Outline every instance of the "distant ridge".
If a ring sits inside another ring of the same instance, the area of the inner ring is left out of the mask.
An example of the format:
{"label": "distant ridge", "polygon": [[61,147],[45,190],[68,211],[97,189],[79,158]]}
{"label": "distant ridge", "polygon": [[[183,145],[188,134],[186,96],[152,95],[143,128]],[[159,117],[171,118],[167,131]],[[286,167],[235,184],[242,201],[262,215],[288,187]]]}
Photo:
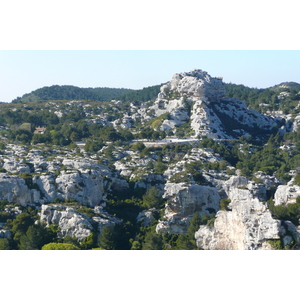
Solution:
{"label": "distant ridge", "polygon": [[126,94],[134,91],[133,89],[117,88],[109,88],[105,87],[101,88],[82,88],[70,85],[55,85],[43,87],[17,98],[12,101],[14,103],[21,103],[42,101],[57,100],[86,100],[107,101],[111,100]]}
{"label": "distant ridge", "polygon": [[160,91],[160,89],[163,84],[159,84],[161,85],[149,86],[151,87],[146,87],[140,90],[136,90],[122,95],[118,97],[115,98],[119,100],[120,100],[124,102],[128,102],[129,101],[136,104],[143,102],[149,101],[155,99]]}
{"label": "distant ridge", "polygon": [[270,90],[278,92],[279,91],[287,89],[293,89],[298,90],[300,86],[300,84],[295,82],[284,82],[269,88]]}

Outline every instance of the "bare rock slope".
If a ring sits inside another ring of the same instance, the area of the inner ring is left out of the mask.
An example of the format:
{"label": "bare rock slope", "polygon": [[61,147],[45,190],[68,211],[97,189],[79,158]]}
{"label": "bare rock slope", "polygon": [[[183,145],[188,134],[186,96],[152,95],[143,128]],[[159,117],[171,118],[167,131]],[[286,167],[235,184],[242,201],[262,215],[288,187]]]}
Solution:
{"label": "bare rock slope", "polygon": [[193,136],[204,135],[210,138],[219,139],[230,139],[249,134],[254,134],[257,129],[266,133],[277,127],[281,121],[259,113],[253,110],[249,110],[244,102],[239,100],[225,97],[225,85],[220,77],[216,78],[211,76],[206,72],[201,70],[196,69],[189,72],[175,74],[170,82],[162,86],[154,105],[149,108],[146,114],[149,115],[153,114],[153,117],[165,116],[160,125],[159,129],[166,131],[172,130],[176,132],[176,128],[184,124],[188,124]]}

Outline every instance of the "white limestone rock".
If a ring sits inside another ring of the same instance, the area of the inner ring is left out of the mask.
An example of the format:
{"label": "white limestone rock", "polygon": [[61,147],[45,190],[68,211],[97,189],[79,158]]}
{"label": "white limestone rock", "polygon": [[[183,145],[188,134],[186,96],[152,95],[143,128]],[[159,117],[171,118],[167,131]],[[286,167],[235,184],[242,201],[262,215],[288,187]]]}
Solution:
{"label": "white limestone rock", "polygon": [[25,183],[25,180],[16,176],[8,175],[4,173],[0,173],[0,197],[2,200],[6,200],[11,203],[16,203],[21,205],[24,206],[28,204],[33,202],[31,191]]}
{"label": "white limestone rock", "polygon": [[212,77],[206,72],[199,69],[194,69],[193,71],[176,74],[171,78],[173,79],[161,88],[161,92],[158,97],[161,98],[165,98],[170,91],[175,91],[182,95],[191,95],[197,97],[206,97],[209,99],[214,100],[221,99],[225,97],[225,86],[221,78],[216,78]]}
{"label": "white limestone rock", "polygon": [[78,241],[82,241],[86,237],[93,233],[94,229],[93,225],[96,224],[100,233],[103,227],[121,222],[120,220],[114,217],[109,216],[106,212],[104,212],[100,206],[94,207],[94,212],[100,215],[91,218],[82,213],[80,213],[74,208],[61,205],[42,205],[41,209],[40,220],[41,222],[45,222],[47,225],[54,224],[59,226],[60,230],[58,233],[58,237],[61,238],[68,236],[76,237]]}
{"label": "white limestone rock", "polygon": [[34,182],[36,183],[43,194],[44,196],[44,200],[41,202],[50,202],[54,201],[57,196],[57,193],[55,183],[55,178],[53,174],[48,174],[50,175],[44,175],[38,176],[36,177]]}
{"label": "white limestone rock", "polygon": [[163,196],[167,201],[164,218],[160,221],[156,228],[156,232],[182,233],[186,233],[189,222],[195,212],[199,212],[201,214],[209,213],[210,210],[218,211],[219,209],[220,197],[216,189],[212,187],[194,184],[178,183],[166,183],[165,188],[165,192]]}
{"label": "white limestone rock", "polygon": [[82,169],[88,169],[92,167],[92,168],[96,165],[96,161],[89,160],[85,159],[76,159],[64,158],[62,162],[62,165],[66,166],[71,169],[77,169],[75,170]]}
{"label": "white limestone rock", "polygon": [[175,74],[170,82],[162,86],[157,98],[153,105],[149,107],[147,111],[143,111],[141,118],[147,120],[168,113],[168,118],[163,120],[159,129],[166,131],[172,130],[176,132],[176,127],[186,123],[190,122],[191,135],[195,137],[199,136],[205,136],[215,139],[230,139],[253,134],[258,128],[262,131],[269,132],[280,123],[281,125],[281,120],[277,118],[276,119],[259,113],[253,110],[249,110],[244,102],[239,100],[226,98],[225,84],[223,83],[222,78],[216,78],[212,77],[204,71],[200,70],[191,70],[193,71]]}
{"label": "white limestone rock", "polygon": [[149,189],[154,186],[156,187],[158,191],[162,194],[164,193],[164,188],[165,180],[162,175],[151,173],[147,174],[142,175],[141,179],[136,182],[134,188],[140,188]]}
{"label": "white limestone rock", "polygon": [[158,210],[154,208],[148,210],[140,212],[137,217],[137,222],[140,222],[142,226],[149,226],[150,223],[155,220],[155,216],[154,218],[153,214],[159,212],[159,210]]}
{"label": "white limestone rock", "polygon": [[9,158],[4,158],[4,163],[2,167],[8,172],[13,173],[30,173],[30,167],[25,163],[24,162],[17,159],[15,158],[17,157],[11,157]]}
{"label": "white limestone rock", "polygon": [[109,186],[109,190],[114,191],[120,191],[125,190],[129,188],[129,183],[124,179],[119,178],[115,177],[111,178],[110,177],[108,181],[104,180],[104,186],[110,185]]}
{"label": "white limestone rock", "polygon": [[65,199],[74,199],[80,203],[90,206],[95,206],[106,200],[104,192],[103,180],[101,175],[102,174],[95,170],[91,170],[86,173],[81,172],[65,173],[60,174],[56,179],[56,189],[58,197]]}
{"label": "white limestone rock", "polygon": [[91,234],[93,230],[93,227],[91,223],[89,218],[83,214],[78,213],[76,209],[70,207],[66,207],[59,205],[55,205],[51,206],[47,205],[42,205],[42,208],[40,218],[40,222],[46,222],[48,225],[53,224],[58,225],[60,229],[58,236],[59,238],[63,238],[67,236],[71,236],[75,237],[80,241]]}
{"label": "white limestone rock", "polygon": [[253,197],[251,191],[242,189],[233,188],[229,194],[231,201],[229,208],[232,211],[218,211],[216,217],[214,224],[214,227],[210,228],[206,226],[200,226],[200,228],[195,234],[196,243],[199,248],[207,250],[246,250],[267,249],[266,244],[267,240],[272,239],[278,239],[285,234],[285,228],[281,225],[281,221],[273,219],[271,214],[264,203]]}
{"label": "white limestone rock", "polygon": [[281,185],[277,187],[274,197],[274,204],[277,205],[284,205],[296,203],[296,199],[300,196],[300,187],[297,185]]}
{"label": "white limestone rock", "polygon": [[254,176],[262,181],[268,191],[271,187],[277,187],[279,185],[283,184],[283,182],[274,176],[268,175],[265,172],[259,171],[255,173]]}

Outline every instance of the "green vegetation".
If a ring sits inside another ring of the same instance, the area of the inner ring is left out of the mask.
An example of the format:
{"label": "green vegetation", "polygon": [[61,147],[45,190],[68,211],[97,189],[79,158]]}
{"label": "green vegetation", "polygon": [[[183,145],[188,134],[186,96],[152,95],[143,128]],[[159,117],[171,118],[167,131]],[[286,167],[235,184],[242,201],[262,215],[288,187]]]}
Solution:
{"label": "green vegetation", "polygon": [[134,90],[128,89],[106,88],[80,88],[75,86],[71,86],[65,85],[66,86],[52,85],[54,86],[40,88],[30,93],[24,95],[12,101],[14,103],[22,103],[42,101],[53,100],[89,100],[106,101],[111,100],[131,92]]}
{"label": "green vegetation", "polygon": [[276,250],[283,250],[283,248],[282,241],[279,239],[275,240],[275,239],[273,240],[268,240],[268,242],[271,246],[272,247]]}
{"label": "green vegetation", "polygon": [[[243,85],[230,84],[226,84],[226,96],[230,98],[235,98],[243,101],[251,108],[256,110],[260,112],[264,112],[268,110],[282,110],[286,113],[299,113],[299,107],[296,111],[295,109],[300,99],[299,90],[300,92],[300,86],[296,84],[292,84],[289,88],[281,89],[277,87],[270,88],[264,89],[250,88]],[[277,96],[280,96],[280,92],[286,92],[290,94],[281,99]]]}
{"label": "green vegetation", "polygon": [[160,208],[164,202],[162,197],[159,193],[157,189],[154,187],[152,187],[144,194],[143,199],[143,204],[148,208],[157,207],[155,208]]}
{"label": "green vegetation", "polygon": [[268,206],[271,212],[275,219],[285,220],[290,221],[296,226],[300,225],[299,221],[300,215],[300,197],[298,197],[296,201],[296,203],[284,205],[274,205],[274,202],[271,198],[268,202]]}
{"label": "green vegetation", "polygon": [[44,245],[41,250],[79,250],[81,249],[71,244],[65,243],[50,243],[45,245]]}
{"label": "green vegetation", "polygon": [[115,98],[124,102],[131,102],[135,104],[135,105],[139,105],[144,102],[149,101],[157,97],[158,93],[160,92],[160,88],[162,85],[163,84],[144,88],[141,90],[134,91],[124,94],[125,95],[115,97]]}
{"label": "green vegetation", "polygon": [[225,210],[225,211],[229,210],[228,207],[229,203],[230,205],[231,200],[229,199],[221,199],[220,204],[220,208],[221,210]]}
{"label": "green vegetation", "polygon": [[4,238],[0,238],[0,250],[11,250],[10,243],[8,239]]}
{"label": "green vegetation", "polygon": [[155,130],[157,130],[162,124],[164,120],[168,120],[170,116],[170,114],[169,113],[165,113],[155,118],[151,121],[151,127]]}

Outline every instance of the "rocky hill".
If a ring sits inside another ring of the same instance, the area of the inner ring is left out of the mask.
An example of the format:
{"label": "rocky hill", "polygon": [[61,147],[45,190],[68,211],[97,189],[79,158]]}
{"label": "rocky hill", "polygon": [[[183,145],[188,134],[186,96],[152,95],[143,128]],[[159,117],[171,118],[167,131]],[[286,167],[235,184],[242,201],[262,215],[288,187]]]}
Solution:
{"label": "rocky hill", "polygon": [[[253,110],[249,110],[243,101],[226,97],[225,85],[221,78],[213,78],[206,72],[199,70],[192,71],[174,75],[171,81],[161,87],[161,91],[153,105],[148,108],[145,113],[154,119],[162,116],[166,116],[161,120],[161,124],[155,124],[156,129],[168,132],[171,131],[175,134],[184,125],[185,131],[189,132],[192,137],[205,136],[215,139],[232,139],[250,135],[254,136],[276,132],[280,126],[284,125],[284,120],[264,115]],[[145,114],[140,117],[145,117]]]}
{"label": "rocky hill", "polygon": [[[250,99],[245,93],[245,100],[229,96],[222,78],[213,78],[206,72],[199,69],[174,75],[172,79],[164,85],[156,87],[158,94],[153,98],[152,89],[146,98],[139,101],[137,93],[132,94],[132,101],[127,99],[102,102],[90,100],[70,100],[1,104],[0,123],[0,249],[46,249],[50,246],[59,249],[69,243],[75,249],[202,249],[206,250],[227,249],[299,249],[300,219],[300,144],[298,106],[298,91],[283,90],[270,92],[270,100],[260,103],[267,105],[268,111],[250,109],[251,103],[258,103],[267,92],[259,91],[252,94],[253,102],[245,104]],[[277,109],[283,103],[289,107],[288,114]],[[235,87],[231,84],[230,91],[233,96]],[[236,87],[236,95],[241,88]]]}
{"label": "rocky hill", "polygon": [[278,92],[279,91],[288,90],[286,89],[291,90],[299,90],[300,84],[295,82],[284,82],[282,83],[281,83],[270,88],[269,88],[270,90]]}

